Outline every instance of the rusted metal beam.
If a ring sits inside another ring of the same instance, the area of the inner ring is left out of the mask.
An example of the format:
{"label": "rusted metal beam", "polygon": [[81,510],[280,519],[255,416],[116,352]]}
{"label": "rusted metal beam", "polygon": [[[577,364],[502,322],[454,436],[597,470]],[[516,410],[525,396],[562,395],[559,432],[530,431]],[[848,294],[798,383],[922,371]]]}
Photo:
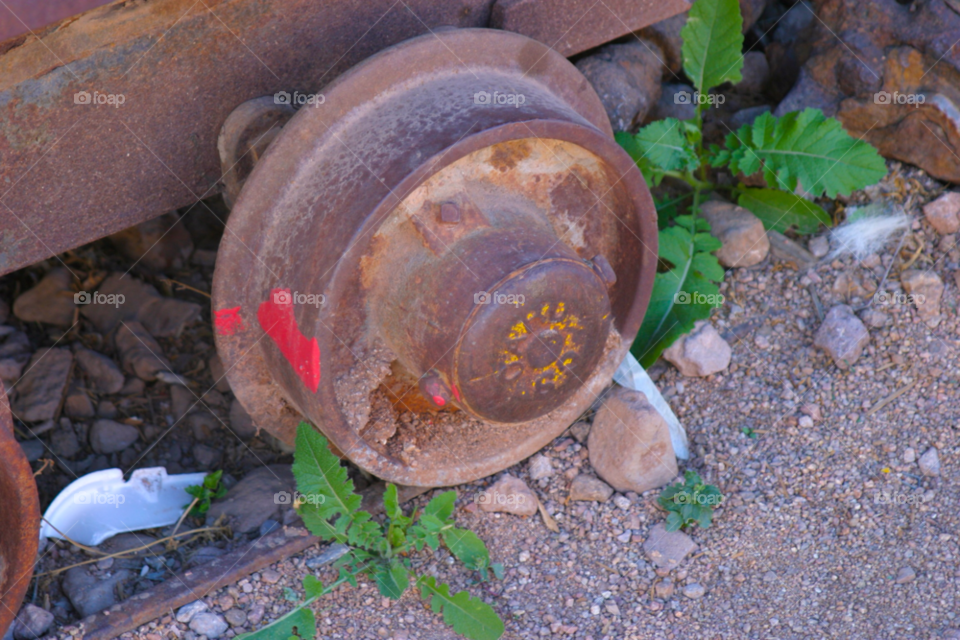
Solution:
{"label": "rusted metal beam", "polygon": [[[104,236],[219,192],[220,168],[215,139],[229,112],[246,100],[282,91],[316,93],[348,68],[392,44],[443,27],[488,27],[493,0],[302,0],[154,0],[150,2],[118,1],[0,44],[0,275],[70,248]],[[687,8],[680,0],[605,0],[592,12],[585,2],[572,2],[584,15],[558,8],[559,0],[501,1],[496,25],[530,35],[569,54],[611,39]]]}
{"label": "rusted metal beam", "polygon": [[684,0],[498,0],[493,8],[491,27],[520,33],[546,44],[568,57],[643,28],[689,9],[691,5]]}
{"label": "rusted metal beam", "polygon": [[[302,526],[293,526],[267,535],[253,542],[160,584],[102,612],[81,620],[84,640],[109,640],[173,611],[181,606],[201,598],[222,587],[233,583],[248,575],[321,542],[320,538],[310,535]],[[383,512],[382,496],[386,485],[376,484],[362,492],[364,509],[375,515]],[[419,487],[398,487],[400,502],[408,501],[428,490]]]}

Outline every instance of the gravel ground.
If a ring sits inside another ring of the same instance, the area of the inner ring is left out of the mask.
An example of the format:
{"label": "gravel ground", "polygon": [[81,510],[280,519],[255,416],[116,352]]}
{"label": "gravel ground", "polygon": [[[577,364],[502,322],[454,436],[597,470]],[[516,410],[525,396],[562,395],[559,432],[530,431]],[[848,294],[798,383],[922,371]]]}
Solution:
{"label": "gravel ground", "polygon": [[[711,321],[734,349],[729,370],[704,378],[684,378],[671,366],[660,363],[650,371],[689,433],[692,456],[680,469],[694,469],[728,496],[709,529],[689,531],[699,547],[673,571],[656,570],[642,550],[653,526],[664,519],[654,502],[659,491],[614,496],[606,502],[566,502],[570,481],[580,472],[592,473],[580,429],[560,437],[542,452],[553,464],[547,476],[531,480],[527,461],[506,471],[527,482],[559,525],[560,533],[550,532],[539,515],[526,518],[479,510],[476,497],[502,474],[458,488],[457,524],[475,530],[507,572],[503,581],[478,583],[443,550],[418,556],[415,567],[490,601],[506,622],[506,638],[568,637],[601,640],[644,638],[862,638],[960,638],[958,519],[960,487],[956,465],[960,416],[956,271],[960,256],[950,237],[940,238],[922,219],[918,206],[933,197],[937,184],[894,163],[891,176],[879,187],[848,204],[886,197],[901,201],[917,222],[899,257],[890,248],[861,262],[828,260],[802,270],[769,257],[754,268],[730,270],[722,289],[728,300]],[[889,318],[885,327],[870,329],[871,341],[860,360],[843,372],[811,345],[819,323],[813,290],[825,310],[842,301],[858,308],[880,281],[886,264],[896,261],[884,289],[900,293],[899,266],[916,254],[914,268],[933,270],[945,283],[941,322],[933,329],[921,320],[913,304],[890,302],[877,308]],[[321,638],[441,639],[455,637],[411,592],[392,604],[368,583],[339,589],[315,605]],[[224,638],[255,629],[289,610],[291,595],[321,550],[317,547],[201,599],[231,625]],[[224,465],[239,476],[264,462],[288,461],[265,440],[225,448]],[[205,640],[170,614],[123,638]],[[191,348],[209,358],[209,330],[204,322],[201,336],[162,344],[179,355],[181,371],[192,371]],[[177,432],[148,462],[170,463],[170,449],[187,452],[195,439]],[[60,606],[56,634],[62,638],[77,636],[76,615]],[[941,466],[939,477],[921,474],[918,459],[935,447]],[[60,566],[72,555],[62,543],[44,567]],[[60,597],[55,581],[44,581],[47,608]],[[176,461],[178,471],[193,469],[197,463],[186,453]],[[706,588],[702,598],[687,597],[683,591],[695,583]],[[313,570],[325,583],[336,579],[328,567]],[[229,392],[212,412],[225,418]],[[902,389],[908,389],[875,412],[870,409]],[[162,395],[155,410],[167,413],[170,400]],[[852,274],[863,290],[844,284]],[[209,544],[227,549],[232,543],[221,540]],[[413,501],[422,507],[432,494]],[[204,289],[203,277],[190,282]]]}

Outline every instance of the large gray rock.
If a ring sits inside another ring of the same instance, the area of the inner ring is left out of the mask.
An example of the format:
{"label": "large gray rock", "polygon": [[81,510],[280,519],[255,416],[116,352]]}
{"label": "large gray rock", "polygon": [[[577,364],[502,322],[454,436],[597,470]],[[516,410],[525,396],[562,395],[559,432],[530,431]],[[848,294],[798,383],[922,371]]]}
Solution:
{"label": "large gray rock", "polygon": [[686,534],[681,531],[668,532],[663,523],[658,523],[652,527],[646,541],[643,546],[644,551],[653,563],[659,567],[673,570],[691,553],[697,548],[697,544]]}
{"label": "large gray rock", "polygon": [[13,311],[17,318],[25,322],[39,322],[67,328],[72,325],[76,307],[74,300],[74,293],[70,287],[72,280],[72,275],[66,268],[57,268],[52,270],[33,287],[19,296],[14,303]]}
{"label": "large gray rock", "polygon": [[742,207],[727,202],[709,201],[702,205],[701,214],[709,222],[712,234],[724,244],[715,254],[721,265],[728,267],[748,267],[758,264],[768,255],[770,243],[762,222],[753,213]]}
{"label": "large gray rock", "polygon": [[224,498],[212,504],[207,514],[207,524],[211,525],[222,515],[226,517],[234,532],[243,533],[258,531],[261,525],[268,519],[283,522],[283,512],[291,507],[296,484],[289,465],[270,465],[251,472],[230,489]]}
{"label": "large gray rock", "polygon": [[116,590],[118,585],[124,583],[133,577],[133,573],[124,569],[110,572],[99,577],[91,574],[86,567],[74,567],[66,572],[62,585],[64,592],[82,619],[101,611],[117,603],[118,599]]}
{"label": "large gray rock", "polygon": [[22,607],[15,620],[13,627],[13,635],[16,640],[35,640],[42,637],[54,622],[54,615],[50,612],[33,604],[27,603]]}
{"label": "large gray rock", "polygon": [[660,96],[661,62],[662,54],[655,45],[634,41],[602,47],[599,51],[580,60],[576,65],[591,84],[600,98],[615,131],[626,131],[634,125],[643,122],[648,112],[657,102]]}
{"label": "large gray rock", "polygon": [[861,320],[854,315],[850,307],[846,305],[837,305],[830,309],[815,336],[814,345],[823,350],[832,358],[837,367],[844,370],[848,368],[858,360],[869,341],[869,333]]}
{"label": "large gray rock", "polygon": [[588,439],[589,458],[594,469],[602,479],[621,492],[633,491],[639,493],[664,485],[678,475],[678,469],[667,423],[648,401],[643,393],[622,387],[616,386],[603,399],[603,406],[597,411]]}
{"label": "large gray rock", "polygon": [[139,437],[139,432],[135,427],[106,419],[95,420],[90,430],[89,436],[91,448],[97,453],[107,454],[122,451],[134,443]]}
{"label": "large gray rock", "polygon": [[29,361],[26,371],[16,386],[17,395],[12,408],[16,417],[25,422],[38,422],[52,419],[60,406],[72,366],[73,358],[69,350],[61,348],[47,348],[38,350]]}
{"label": "large gray rock", "polygon": [[74,356],[81,370],[86,374],[87,378],[94,386],[98,390],[103,393],[112,394],[119,393],[124,383],[124,376],[117,364],[111,359],[92,350],[77,346],[74,350]]}
{"label": "large gray rock", "polygon": [[711,324],[705,320],[700,320],[695,323],[693,332],[682,336],[663,352],[663,357],[677,367],[681,374],[687,377],[704,377],[724,370],[729,366],[733,352],[730,347]]}
{"label": "large gray rock", "polygon": [[530,516],[537,513],[539,501],[537,497],[527,486],[523,481],[509,474],[505,474],[500,480],[477,496],[477,501],[484,512],[502,512],[522,516]]}

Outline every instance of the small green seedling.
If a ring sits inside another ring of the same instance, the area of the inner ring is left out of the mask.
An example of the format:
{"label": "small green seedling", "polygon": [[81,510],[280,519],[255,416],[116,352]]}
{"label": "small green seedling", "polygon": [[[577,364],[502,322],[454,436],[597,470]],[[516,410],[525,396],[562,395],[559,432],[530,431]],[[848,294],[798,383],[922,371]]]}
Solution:
{"label": "small green seedling", "polygon": [[[766,113],[726,135],[723,146],[703,144],[703,114],[709,107],[724,102],[709,91],[726,83],[737,83],[742,79],[743,49],[742,19],[738,0],[698,0],[692,7],[681,33],[683,69],[695,90],[686,100],[697,107],[693,119],[666,118],[642,127],[636,135],[619,131],[615,138],[634,159],[649,185],[655,188],[666,176],[686,183],[690,190],[679,198],[657,200],[660,264],[644,320],[631,349],[641,365],[648,369],[672,343],[724,302],[718,286],[725,273],[713,254],[722,244],[712,236],[708,222],[699,216],[700,205],[711,191],[724,190],[729,199],[754,213],[768,230],[809,234],[833,223],[823,208],[797,193],[801,191],[810,197],[845,195],[879,181],[886,173],[885,161],[870,144],[847,135],[839,121],[811,108],[777,117]],[[743,183],[724,185],[713,182],[708,168],[726,169],[734,176],[761,175],[769,188],[746,187]]]}
{"label": "small green seedling", "polygon": [[753,439],[757,439],[758,435],[752,428],[748,427],[741,427],[741,432],[747,437]]}
{"label": "small green seedling", "polygon": [[677,483],[664,489],[658,499],[658,504],[668,512],[665,527],[667,531],[674,531],[697,524],[702,528],[707,528],[712,524],[713,509],[720,505],[724,498],[717,487],[703,483],[700,477],[696,472],[689,470],[684,474],[685,482]]}
{"label": "small green seedling", "polygon": [[227,489],[221,483],[222,470],[218,470],[207,474],[204,479],[201,485],[190,485],[185,489],[188,494],[194,497],[194,501],[189,505],[185,505],[185,508],[192,506],[189,515],[196,517],[202,517],[207,513],[211,505],[212,500],[219,499],[226,495]]}
{"label": "small green seedling", "polygon": [[435,496],[422,511],[406,515],[400,507],[396,485],[388,484],[384,497],[386,520],[381,525],[370,513],[360,510],[362,502],[338,457],[329,451],[326,438],[308,424],[300,423],[297,431],[293,470],[300,496],[296,507],[308,529],[320,538],[345,545],[350,549],[332,565],[339,573],[337,580],[325,586],[312,574],[303,579],[304,597],[292,611],[258,631],[239,636],[237,640],[312,640],[316,635],[316,620],[310,605],[346,582],[356,587],[358,576],[368,576],[384,597],[396,600],[412,585],[455,632],[472,640],[497,640],[504,633],[504,624],[490,605],[464,591],[451,595],[449,585],[440,583],[433,576],[416,576],[410,557],[427,547],[436,551],[442,544],[482,581],[492,572],[499,580],[503,575],[503,566],[497,563],[491,564],[485,543],[471,531],[455,527],[453,519],[456,492],[448,491]]}

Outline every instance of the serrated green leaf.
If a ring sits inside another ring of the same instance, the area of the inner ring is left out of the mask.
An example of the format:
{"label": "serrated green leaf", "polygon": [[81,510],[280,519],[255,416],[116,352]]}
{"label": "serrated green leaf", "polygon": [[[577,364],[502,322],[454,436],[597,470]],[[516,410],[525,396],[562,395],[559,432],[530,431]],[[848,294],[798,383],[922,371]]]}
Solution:
{"label": "serrated green leaf", "polygon": [[236,636],[236,640],[288,640],[292,638],[299,638],[303,640],[312,640],[316,634],[316,620],[311,610],[307,608],[296,608],[284,616],[257,631]]}
{"label": "serrated green leaf", "polygon": [[485,570],[489,563],[489,554],[484,542],[471,530],[454,528],[443,530],[442,537],[444,543],[454,556],[458,558],[464,565],[473,570]]}
{"label": "serrated green leaf", "polygon": [[669,512],[666,518],[665,527],[666,531],[671,532],[678,531],[683,523],[681,516],[676,512]]}
{"label": "serrated green leaf", "polygon": [[743,38],[742,31],[743,24],[738,0],[698,0],[691,8],[685,25],[681,31],[683,67],[687,76],[701,94],[726,82],[738,83],[741,79]]}
{"label": "serrated green leaf", "polygon": [[816,233],[822,224],[829,227],[833,224],[830,216],[819,206],[795,194],[773,189],[744,189],[738,199],[738,204],[754,213],[763,223],[765,228],[783,233],[792,227],[797,233],[806,235]]}
{"label": "serrated green leaf", "polygon": [[874,184],[886,175],[886,167],[883,159],[870,144],[850,137],[837,120],[825,117],[820,110],[807,108],[801,112],[792,112],[778,118],[768,113],[761,114],[754,122],[727,136],[726,145],[730,153],[730,169],[734,174],[741,172],[748,176],[761,170],[770,188],[794,192],[799,183],[804,191],[817,197],[825,193],[832,199],[838,194],[848,195],[854,190]]}
{"label": "serrated green leaf", "polygon": [[688,142],[680,122],[674,118],[667,118],[652,123],[640,129],[634,138],[641,153],[640,159],[645,160],[666,171],[676,171],[696,168],[697,164],[696,152]]}
{"label": "serrated green leaf", "polygon": [[444,523],[452,516],[457,495],[456,491],[448,491],[440,494],[431,499],[424,510],[424,515],[428,515],[433,517]]}
{"label": "serrated green leaf", "polygon": [[472,640],[498,640],[504,632],[504,624],[490,605],[464,591],[451,595],[447,584],[437,584],[435,578],[427,576],[421,579],[419,583],[422,598],[429,601],[432,610],[436,613],[442,613],[444,622],[456,632]]}
{"label": "serrated green leaf", "polygon": [[324,587],[322,582],[312,574],[307,574],[303,579],[302,583],[305,594],[305,599],[313,599],[321,596],[323,592]]}
{"label": "serrated green leaf", "polygon": [[709,528],[712,523],[713,511],[709,508],[701,508],[699,516],[697,520],[700,527],[703,528]]}
{"label": "serrated green leaf", "polygon": [[701,252],[711,252],[722,248],[722,242],[710,234],[708,233],[701,232],[694,235],[694,246],[696,251]]}
{"label": "serrated green leaf", "polygon": [[701,220],[682,221],[683,216],[678,216],[678,225],[659,231],[659,259],[670,264],[670,270],[655,275],[653,290],[641,328],[630,350],[643,367],[649,367],[659,358],[660,354],[678,338],[692,330],[696,321],[709,317],[711,309],[721,305],[723,300],[716,283],[722,280],[724,273],[715,256],[697,248],[698,242],[684,224],[691,228],[701,229]]}
{"label": "serrated green leaf", "polygon": [[338,515],[350,517],[361,507],[361,497],[354,492],[353,482],[348,477],[346,468],[341,465],[341,460],[329,450],[326,438],[306,422],[302,422],[298,425],[294,458],[292,470],[301,494],[323,496],[323,501],[315,500],[319,516],[328,518]]}
{"label": "serrated green leaf", "polygon": [[379,591],[383,596],[393,600],[398,600],[406,590],[409,584],[409,571],[401,564],[397,561],[393,561],[386,565],[379,565],[374,572],[374,579]]}

